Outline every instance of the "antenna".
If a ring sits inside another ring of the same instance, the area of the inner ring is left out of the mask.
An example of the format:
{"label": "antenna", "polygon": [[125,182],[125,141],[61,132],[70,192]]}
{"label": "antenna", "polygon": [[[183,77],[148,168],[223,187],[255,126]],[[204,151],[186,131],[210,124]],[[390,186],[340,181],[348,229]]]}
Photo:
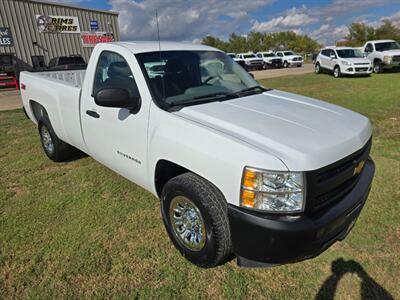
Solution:
{"label": "antenna", "polygon": [[[156,8],[155,12],[156,16],[157,36],[159,49],[159,57],[160,63],[162,62],[161,45],[160,35],[159,26],[158,15],[158,11]],[[165,72],[164,70],[164,77],[163,75],[161,80],[162,84],[162,100],[166,99],[165,98],[165,84],[164,80]]]}

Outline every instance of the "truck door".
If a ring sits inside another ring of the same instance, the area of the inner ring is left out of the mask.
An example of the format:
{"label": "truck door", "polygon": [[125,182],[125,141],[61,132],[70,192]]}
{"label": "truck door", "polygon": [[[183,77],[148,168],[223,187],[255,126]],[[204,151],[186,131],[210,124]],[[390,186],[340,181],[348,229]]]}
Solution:
{"label": "truck door", "polygon": [[371,61],[373,62],[374,60],[373,54],[374,50],[373,45],[371,43],[367,43],[366,47],[365,45],[364,53],[365,53],[367,58]]}
{"label": "truck door", "polygon": [[[82,93],[81,115],[83,136],[89,153],[92,157],[122,175],[142,186],[146,186],[147,134],[148,114],[150,101],[143,89],[146,85],[138,64],[133,54],[128,49],[121,49],[117,52],[105,50],[100,53],[95,67],[85,75],[93,78],[92,87],[88,85]],[[94,98],[97,92],[106,88],[126,89],[130,94],[141,94],[141,106],[138,112],[132,114],[127,108],[117,107],[104,107],[96,104]],[[142,90],[138,90],[138,86],[142,86]]]}

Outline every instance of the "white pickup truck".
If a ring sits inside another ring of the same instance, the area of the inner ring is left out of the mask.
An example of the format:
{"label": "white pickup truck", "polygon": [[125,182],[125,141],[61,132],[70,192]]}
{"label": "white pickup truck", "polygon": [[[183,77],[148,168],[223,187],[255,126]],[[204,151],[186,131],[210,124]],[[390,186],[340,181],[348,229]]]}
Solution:
{"label": "white pickup truck", "polygon": [[60,161],[70,159],[75,147],[160,198],[161,210],[166,229],[173,243],[186,259],[201,267],[212,267],[225,262],[234,254],[239,265],[251,267],[290,263],[317,256],[335,242],[344,239],[353,226],[367,199],[374,173],[374,164],[369,156],[372,130],[368,119],[359,114],[325,102],[260,86],[247,72],[220,50],[201,45],[162,42],[160,51],[156,42],[119,42],[96,45],[86,71],[22,72],[20,82],[23,105],[28,117],[37,125],[44,151],[51,160]]}
{"label": "white pickup truck", "polygon": [[375,73],[381,73],[384,69],[393,68],[400,68],[400,44],[393,40],[376,40],[372,41],[368,41],[363,48],[366,56],[373,64],[373,69]]}

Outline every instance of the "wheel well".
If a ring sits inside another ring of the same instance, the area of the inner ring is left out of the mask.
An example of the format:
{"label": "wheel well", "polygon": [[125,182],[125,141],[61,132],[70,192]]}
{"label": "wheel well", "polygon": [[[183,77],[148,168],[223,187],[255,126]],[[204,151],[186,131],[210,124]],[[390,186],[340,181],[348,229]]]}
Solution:
{"label": "wheel well", "polygon": [[155,179],[154,177],[157,195],[160,196],[163,188],[166,183],[172,178],[184,173],[189,172],[189,170],[179,165],[174,163],[167,160],[160,160],[159,162],[158,160],[155,170]]}
{"label": "wheel well", "polygon": [[375,58],[374,61],[374,63],[378,62],[382,62],[379,58]]}
{"label": "wheel well", "polygon": [[31,110],[33,114],[36,121],[37,122],[39,122],[40,118],[44,117],[47,118],[48,118],[48,115],[46,109],[40,104],[35,101],[31,100],[30,99],[30,104]]}

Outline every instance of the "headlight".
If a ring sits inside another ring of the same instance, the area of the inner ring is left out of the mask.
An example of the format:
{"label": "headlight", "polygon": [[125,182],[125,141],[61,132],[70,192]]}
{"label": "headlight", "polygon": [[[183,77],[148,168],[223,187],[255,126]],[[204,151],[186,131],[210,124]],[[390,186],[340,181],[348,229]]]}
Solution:
{"label": "headlight", "polygon": [[384,56],[384,59],[383,60],[385,64],[391,64],[392,60],[392,56]]}
{"label": "headlight", "polygon": [[342,61],[343,66],[344,65],[348,65],[347,66],[351,65],[351,63],[347,61]]}
{"label": "headlight", "polygon": [[244,168],[242,179],[242,183],[240,201],[241,206],[273,213],[296,213],[304,211],[305,201],[305,185],[304,174],[300,172],[269,171],[246,167]]}
{"label": "headlight", "polygon": [[251,62],[249,61],[245,61],[246,66],[247,65],[251,64]]}

